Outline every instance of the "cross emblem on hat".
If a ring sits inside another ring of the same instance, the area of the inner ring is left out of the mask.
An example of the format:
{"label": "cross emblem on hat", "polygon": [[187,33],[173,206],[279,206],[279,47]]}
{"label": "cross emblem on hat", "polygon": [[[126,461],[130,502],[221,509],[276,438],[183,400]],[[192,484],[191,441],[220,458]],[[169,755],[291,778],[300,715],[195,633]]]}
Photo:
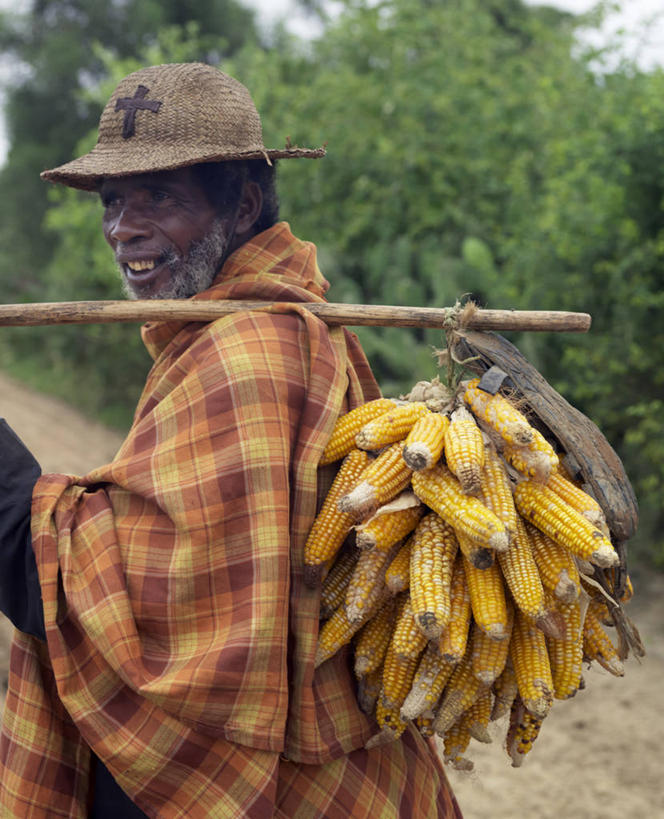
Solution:
{"label": "cross emblem on hat", "polygon": [[127,139],[134,135],[136,114],[137,110],[148,110],[156,114],[161,106],[161,101],[151,100],[144,99],[150,90],[145,85],[139,84],[133,97],[124,97],[117,100],[115,110],[125,110],[122,137]]}

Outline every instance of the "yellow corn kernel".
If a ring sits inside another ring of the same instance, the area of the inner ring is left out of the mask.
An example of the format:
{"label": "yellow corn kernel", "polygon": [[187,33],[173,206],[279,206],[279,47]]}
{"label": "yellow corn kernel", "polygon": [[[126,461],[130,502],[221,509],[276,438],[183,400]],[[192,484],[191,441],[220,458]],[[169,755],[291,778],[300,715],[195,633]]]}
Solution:
{"label": "yellow corn kernel", "polygon": [[471,663],[473,674],[482,682],[487,685],[492,685],[502,673],[505,667],[509,653],[509,639],[513,624],[513,610],[510,604],[508,608],[507,630],[506,639],[500,640],[492,639],[476,622],[472,624],[470,649]]}
{"label": "yellow corn kernel", "polygon": [[472,614],[475,622],[490,637],[495,640],[505,640],[509,634],[507,604],[504,589],[503,580],[499,567],[495,564],[485,569],[478,569],[464,556],[464,569],[469,590]]}
{"label": "yellow corn kernel", "polygon": [[523,520],[518,518],[516,531],[509,549],[497,555],[498,562],[515,604],[526,614],[535,618],[544,616],[544,590],[532,549],[532,545]]}
{"label": "yellow corn kernel", "polygon": [[444,660],[441,656],[435,643],[430,642],[421,657],[409,692],[401,708],[401,714],[404,719],[413,719],[435,708],[444,688],[452,673],[454,665]]}
{"label": "yellow corn kernel", "polygon": [[372,514],[381,506],[394,498],[408,486],[412,472],[402,458],[403,442],[397,442],[386,448],[377,458],[370,462],[362,474],[358,483],[349,493],[341,497],[338,503],[339,510],[352,516],[357,520],[362,520]]}
{"label": "yellow corn kernel", "polygon": [[352,527],[354,520],[352,516],[340,512],[337,507],[338,500],[352,488],[367,465],[369,459],[366,453],[360,450],[354,449],[345,458],[340,467],[320,510],[311,527],[304,549],[304,558],[306,566],[317,567],[334,557]]}
{"label": "yellow corn kernel", "polygon": [[396,554],[390,562],[385,573],[385,585],[393,595],[405,590],[409,587],[410,569],[410,560],[412,545],[412,536],[404,544],[400,546]]}
{"label": "yellow corn kernel", "polygon": [[519,694],[526,708],[534,715],[542,717],[548,713],[553,701],[553,682],[544,633],[536,627],[533,621],[517,609],[515,615],[510,644],[510,655],[516,676]]}
{"label": "yellow corn kernel", "polygon": [[426,646],[427,639],[419,628],[414,619],[410,596],[407,592],[403,607],[398,615],[392,639],[392,646],[395,653],[401,657],[408,658],[420,655]]}
{"label": "yellow corn kernel", "polygon": [[430,412],[417,420],[406,438],[403,453],[404,460],[415,472],[431,467],[440,459],[443,449],[445,434],[449,426],[449,417],[438,412]]}
{"label": "yellow corn kernel", "polygon": [[488,728],[492,711],[493,696],[490,689],[484,691],[466,711],[461,718],[465,724],[471,737],[476,740],[483,743],[490,743],[492,740]]}
{"label": "yellow corn kernel", "polygon": [[583,653],[589,661],[595,660],[604,668],[615,676],[624,676],[624,666],[613,644],[601,625],[594,611],[589,607],[586,613],[583,626]]}
{"label": "yellow corn kernel", "polygon": [[583,516],[545,486],[528,480],[520,482],[515,488],[514,495],[517,508],[521,515],[554,540],[585,560],[604,568],[619,564],[619,558],[611,543],[599,530],[594,528]]}
{"label": "yellow corn kernel", "polygon": [[433,737],[434,733],[433,728],[433,716],[422,714],[415,719],[415,724],[422,737],[427,738]]}
{"label": "yellow corn kernel", "polygon": [[411,603],[415,620],[424,635],[429,639],[437,639],[449,621],[450,615],[450,586],[454,561],[458,548],[458,543],[453,529],[433,512],[422,519],[416,529],[412,539],[410,563],[410,581]]}
{"label": "yellow corn kernel", "polygon": [[504,669],[493,685],[494,701],[491,716],[492,721],[498,720],[510,712],[513,703],[518,694],[518,690],[514,668],[510,658],[508,657]]}
{"label": "yellow corn kernel", "polygon": [[320,613],[322,619],[327,619],[344,603],[349,581],[356,564],[358,555],[357,550],[349,548],[339,553],[332,567],[326,577],[321,588]]}
{"label": "yellow corn kernel", "polygon": [[439,641],[439,650],[442,657],[451,663],[458,663],[466,653],[471,619],[471,611],[470,598],[462,558],[459,553],[455,560],[450,587],[450,619]]}
{"label": "yellow corn kernel", "polygon": [[471,659],[467,655],[455,667],[443,693],[434,721],[434,729],[437,734],[444,735],[458,719],[488,687],[472,674]]}
{"label": "yellow corn kernel", "polygon": [[507,548],[509,544],[508,534],[504,525],[485,505],[475,498],[464,494],[459,483],[447,467],[440,464],[430,469],[412,474],[412,488],[416,495],[459,533],[463,532],[479,546],[498,550]]}
{"label": "yellow corn kernel", "polygon": [[388,647],[384,661],[382,682],[383,690],[382,699],[384,704],[389,708],[401,708],[412,686],[412,682],[419,663],[420,655],[405,657],[397,654],[394,648],[394,640]]}
{"label": "yellow corn kernel", "polygon": [[464,494],[475,494],[479,491],[481,474],[484,463],[484,443],[481,431],[472,415],[464,407],[460,407],[452,413],[449,426],[445,434],[444,445],[445,459],[448,467],[457,478]]}
{"label": "yellow corn kernel", "polygon": [[408,402],[394,407],[365,424],[356,435],[355,440],[356,447],[366,450],[376,450],[398,441],[405,439],[417,420],[430,412],[423,402]]}
{"label": "yellow corn kernel", "polygon": [[506,442],[521,445],[530,443],[533,438],[533,429],[525,416],[510,403],[508,399],[498,393],[493,395],[484,391],[479,388],[479,377],[468,382],[464,395],[464,400],[477,418],[483,421],[500,435]]}
{"label": "yellow corn kernel", "polygon": [[415,505],[391,511],[382,512],[380,508],[375,515],[366,522],[356,527],[356,546],[361,549],[374,548],[386,550],[408,535],[417,525],[425,510],[424,506],[415,499],[411,493],[402,493],[400,498],[407,494],[415,501]]}
{"label": "yellow corn kernel", "polygon": [[570,603],[577,599],[580,593],[580,577],[573,555],[563,546],[557,543],[538,529],[526,522],[527,529],[543,587],[552,593],[554,597],[564,603]]}
{"label": "yellow corn kernel", "polygon": [[481,474],[480,495],[487,507],[503,522],[511,538],[516,530],[517,513],[514,503],[512,491],[512,485],[503,460],[499,456],[491,443],[485,447],[485,460],[483,469]]}
{"label": "yellow corn kernel", "polygon": [[526,709],[523,702],[517,697],[512,706],[510,717],[510,724],[505,745],[507,751],[512,761],[512,767],[520,767],[525,757],[530,751],[539,734],[544,717],[534,715]]}
{"label": "yellow corn kernel", "polygon": [[385,570],[393,556],[391,551],[371,550],[361,552],[347,586],[345,601],[345,610],[350,622],[358,622],[366,618],[367,612],[371,610],[382,595],[387,593],[384,581]]}
{"label": "yellow corn kernel", "polygon": [[330,438],[323,452],[319,465],[326,465],[342,458],[355,448],[355,436],[368,421],[396,406],[396,402],[390,399],[380,398],[361,405],[342,415],[337,419]]}
{"label": "yellow corn kernel", "polygon": [[558,603],[557,608],[564,620],[565,626],[565,633],[561,639],[550,637],[546,638],[547,647],[552,675],[554,696],[557,699],[567,699],[575,695],[581,683],[583,654],[583,644],[581,628],[581,611],[579,601],[566,604]]}
{"label": "yellow corn kernel", "polygon": [[607,526],[604,514],[598,502],[557,470],[553,470],[546,483],[547,487],[553,491],[560,497],[579,512],[595,527],[607,534]]}
{"label": "yellow corn kernel", "polygon": [[388,598],[375,615],[364,624],[357,635],[355,643],[354,666],[355,674],[358,678],[365,676],[381,666],[389,643],[392,637],[395,619],[395,607],[393,598]]}

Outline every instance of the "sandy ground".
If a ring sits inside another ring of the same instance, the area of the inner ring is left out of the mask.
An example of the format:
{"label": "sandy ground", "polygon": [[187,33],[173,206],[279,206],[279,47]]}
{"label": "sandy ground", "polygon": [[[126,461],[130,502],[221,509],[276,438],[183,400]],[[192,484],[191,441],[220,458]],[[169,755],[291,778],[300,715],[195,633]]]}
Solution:
{"label": "sandy ground", "polygon": [[[466,819],[515,819],[523,817],[553,819],[664,819],[664,780],[661,769],[664,758],[664,718],[662,714],[664,682],[664,577],[633,573],[637,592],[630,613],[640,630],[649,654],[642,663],[629,659],[624,678],[616,679],[601,669],[586,671],[587,688],[570,701],[557,702],[544,724],[538,741],[521,769],[512,769],[502,746],[505,724],[496,725],[494,742],[489,745],[472,744],[467,754],[476,764],[473,773],[448,772]],[[82,418],[69,407],[36,394],[0,375],[1,413],[36,455],[44,470],[81,473],[111,457],[120,443],[120,436]],[[5,686],[10,627],[0,618],[0,679]]]}

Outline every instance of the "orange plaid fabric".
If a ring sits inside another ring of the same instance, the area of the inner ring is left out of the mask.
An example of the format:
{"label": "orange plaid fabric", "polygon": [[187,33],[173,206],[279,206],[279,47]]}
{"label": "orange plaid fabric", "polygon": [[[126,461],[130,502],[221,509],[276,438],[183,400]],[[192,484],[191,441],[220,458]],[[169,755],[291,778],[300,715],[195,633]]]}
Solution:
{"label": "orange plaid fabric", "polygon": [[[42,589],[47,645],[18,634],[12,648],[9,690],[0,741],[1,816],[29,817],[86,816],[90,797],[89,748],[102,759],[125,792],[151,817],[291,816],[277,810],[297,793],[313,806],[309,816],[340,816],[352,795],[363,817],[373,805],[396,804],[394,789],[429,806],[423,816],[454,815],[437,811],[437,799],[452,800],[429,749],[419,739],[366,753],[361,747],[376,728],[357,708],[353,679],[343,654],[313,671],[320,599],[303,584],[302,548],[322,491],[316,464],[339,412],[379,394],[373,376],[352,333],[329,328],[303,308],[275,305],[262,310],[237,313],[208,324],[163,322],[143,327],[144,342],[155,360],[127,437],[114,460],[83,477],[55,474],[41,477],[33,497],[33,541]],[[318,270],[313,246],[295,239],[282,222],[233,253],[212,288],[195,298],[254,299],[287,302],[322,300],[327,284]],[[422,790],[409,796],[415,782]]]}

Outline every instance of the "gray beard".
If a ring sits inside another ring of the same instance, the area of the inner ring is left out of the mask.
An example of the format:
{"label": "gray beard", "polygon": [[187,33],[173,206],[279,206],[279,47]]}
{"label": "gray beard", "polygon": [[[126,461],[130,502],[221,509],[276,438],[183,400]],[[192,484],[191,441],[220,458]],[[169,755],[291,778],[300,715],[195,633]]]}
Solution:
{"label": "gray beard", "polygon": [[192,243],[185,255],[181,256],[172,249],[168,252],[164,263],[170,268],[171,274],[170,280],[157,291],[146,295],[135,289],[122,277],[124,294],[130,299],[187,299],[209,288],[220,269],[227,254],[229,241],[223,220],[219,219],[214,221],[210,230],[202,239]]}

